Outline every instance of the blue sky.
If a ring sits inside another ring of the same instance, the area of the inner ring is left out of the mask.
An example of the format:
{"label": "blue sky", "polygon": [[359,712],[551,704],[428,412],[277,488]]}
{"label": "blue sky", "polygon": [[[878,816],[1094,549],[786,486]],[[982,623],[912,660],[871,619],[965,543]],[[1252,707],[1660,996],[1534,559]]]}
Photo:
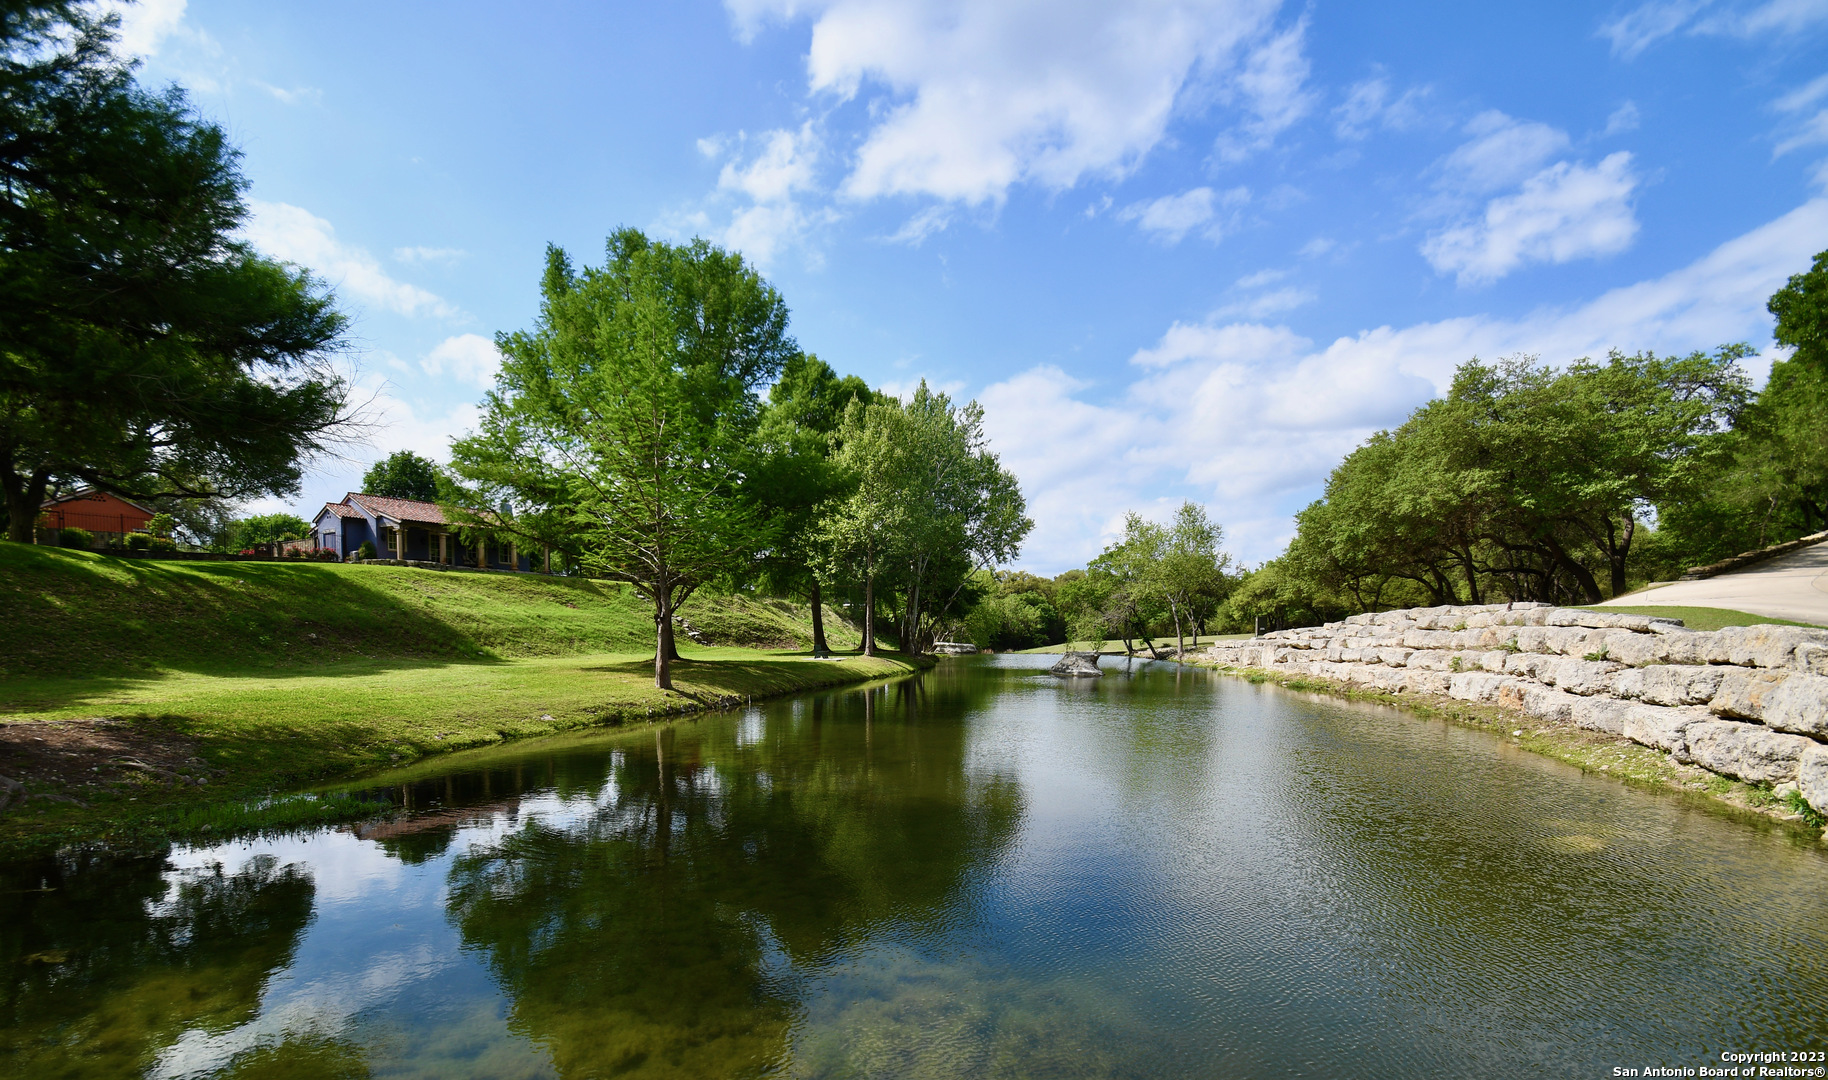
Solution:
{"label": "blue sky", "polygon": [[675,240],[700,235],[747,253],[785,294],[801,346],[876,385],[902,392],[921,379],[984,404],[994,447],[1022,480],[1036,524],[1021,565],[1048,574],[1081,564],[1111,538],[1129,508],[1162,517],[1184,497],[1206,503],[1246,562],[1274,556],[1340,456],[1444,388],[1456,363],[1526,353],[1557,363],[1615,348],[1675,353],[1743,340],[1771,353],[1765,297],[1828,243],[1828,0],[1709,0],[1511,5],[1384,3],[766,0],[661,4],[260,4],[150,0],[127,8],[123,44],[143,58],[146,82],[179,82],[244,151],[256,245],[319,272],[356,318],[351,368],[379,423],[371,444],[318,463],[292,507],[306,515],[355,486],[367,461],[403,447],[443,460],[448,439],[471,425],[493,361],[492,334],[530,325],[545,243],[597,264],[607,232],[626,224]]}

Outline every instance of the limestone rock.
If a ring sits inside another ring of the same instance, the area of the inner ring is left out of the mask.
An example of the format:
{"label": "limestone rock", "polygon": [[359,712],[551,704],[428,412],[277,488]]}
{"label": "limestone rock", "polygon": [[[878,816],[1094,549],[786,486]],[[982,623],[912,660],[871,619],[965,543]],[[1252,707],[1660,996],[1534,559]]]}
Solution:
{"label": "limestone rock", "polygon": [[1641,668],[1629,668],[1614,674],[1611,692],[1616,697],[1665,706],[1707,704],[1715,697],[1728,670],[1718,666],[1665,664]]}
{"label": "limestone rock", "polygon": [[1542,680],[1569,692],[1588,696],[1603,693],[1609,688],[1612,674],[1620,669],[1621,665],[1608,661],[1588,661],[1568,657],[1547,664],[1539,676]]}
{"label": "limestone rock", "polygon": [[1668,636],[1615,631],[1607,636],[1607,654],[1609,659],[1634,667],[1671,662],[1671,644]]}
{"label": "limestone rock", "polygon": [[1571,721],[1583,729],[1605,732],[1616,735],[1623,735],[1626,716],[1632,706],[1627,703],[1604,697],[1577,698],[1571,708]]}
{"label": "limestone rock", "polygon": [[1456,699],[1472,701],[1495,701],[1504,688],[1517,684],[1518,680],[1509,676],[1483,672],[1461,672],[1450,676],[1448,694]]}
{"label": "limestone rock", "polygon": [[1103,673],[1098,666],[1098,654],[1094,652],[1079,652],[1069,651],[1064,653],[1061,659],[1049,669],[1051,674],[1061,677],[1101,677]]}
{"label": "limestone rock", "polygon": [[1818,811],[1828,814],[1828,746],[1816,744],[1805,749],[1798,761],[1796,780],[1799,791],[1805,800]]}
{"label": "limestone rock", "polygon": [[1712,717],[1704,707],[1673,707],[1636,704],[1624,706],[1622,734],[1635,742],[1681,755],[1685,748],[1685,732],[1692,725],[1711,721]]}
{"label": "limestone rock", "polygon": [[1708,720],[1688,725],[1684,732],[1685,746],[1677,752],[1678,758],[1748,782],[1782,782],[1797,780],[1799,762],[1804,752],[1818,745],[1804,736],[1775,732],[1755,724],[1718,720]]}
{"label": "limestone rock", "polygon": [[1771,696],[1789,677],[1788,673],[1763,671],[1728,671],[1723,677],[1720,687],[1710,702],[1710,710],[1717,715],[1763,721]]}
{"label": "limestone rock", "polygon": [[1818,739],[1828,739],[1828,677],[1801,672],[1791,674],[1766,696],[1763,723],[1773,729],[1813,736]]}
{"label": "limestone rock", "polygon": [[1809,644],[1828,644],[1828,632],[1812,630],[1805,628],[1768,625],[1729,627],[1715,631],[1707,659],[1711,663],[1724,663],[1765,668],[1780,668],[1788,666],[1797,646]]}

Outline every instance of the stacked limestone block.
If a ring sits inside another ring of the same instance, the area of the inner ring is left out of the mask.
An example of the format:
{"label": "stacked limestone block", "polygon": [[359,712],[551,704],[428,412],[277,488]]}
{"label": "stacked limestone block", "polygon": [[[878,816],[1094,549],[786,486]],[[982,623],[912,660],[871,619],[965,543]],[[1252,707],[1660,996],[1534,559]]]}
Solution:
{"label": "stacked limestone block", "polygon": [[1692,632],[1678,620],[1520,604],[1409,609],[1360,615],[1323,626],[1279,631],[1246,641],[1218,643],[1202,655],[1212,663],[1321,677],[1397,693],[1427,693],[1509,705],[1536,717],[1614,734],[1671,753],[1676,760],[1740,779],[1799,791],[1814,808],[1828,814],[1828,631],[1768,625]]}

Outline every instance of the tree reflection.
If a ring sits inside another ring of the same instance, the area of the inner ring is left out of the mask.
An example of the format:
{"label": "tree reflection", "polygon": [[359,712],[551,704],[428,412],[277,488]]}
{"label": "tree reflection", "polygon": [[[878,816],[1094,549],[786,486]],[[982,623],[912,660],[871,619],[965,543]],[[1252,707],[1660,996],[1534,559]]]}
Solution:
{"label": "tree reflection", "polygon": [[467,945],[482,950],[513,1002],[515,1030],[544,1044],[562,1075],[732,1076],[757,1074],[784,1065],[803,981],[889,927],[904,941],[955,930],[970,920],[972,884],[1013,835],[1022,812],[1014,783],[971,777],[965,770],[965,727],[954,719],[923,724],[917,693],[820,697],[731,724],[667,728],[618,752],[607,767],[606,799],[582,822],[553,825],[538,817],[491,846],[473,848],[453,865],[452,914]]}
{"label": "tree reflection", "polygon": [[260,856],[232,875],[218,867],[173,879],[164,857],[128,857],[83,853],[9,866],[0,877],[0,954],[7,957],[0,993],[0,1067],[11,1076],[138,1076],[187,1029],[223,1032],[254,1017],[269,973],[288,965],[313,909],[314,881],[304,869]]}

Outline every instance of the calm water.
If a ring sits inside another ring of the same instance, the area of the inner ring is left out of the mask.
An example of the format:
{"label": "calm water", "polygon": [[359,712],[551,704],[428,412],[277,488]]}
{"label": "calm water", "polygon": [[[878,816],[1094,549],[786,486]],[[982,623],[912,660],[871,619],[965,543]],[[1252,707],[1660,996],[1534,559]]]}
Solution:
{"label": "calm water", "polygon": [[0,1073],[23,1077],[451,1077],[1604,1076],[1615,1067],[1718,1065],[1721,1051],[1828,1050],[1828,851],[1520,753],[1483,734],[1169,666],[1141,665],[1088,685],[1053,681],[1027,656],[957,660],[907,682],[787,701],[667,729],[542,741],[445,759],[384,790],[403,809],[390,823],[131,858],[83,856],[7,868],[0,883],[0,950],[6,962]]}

